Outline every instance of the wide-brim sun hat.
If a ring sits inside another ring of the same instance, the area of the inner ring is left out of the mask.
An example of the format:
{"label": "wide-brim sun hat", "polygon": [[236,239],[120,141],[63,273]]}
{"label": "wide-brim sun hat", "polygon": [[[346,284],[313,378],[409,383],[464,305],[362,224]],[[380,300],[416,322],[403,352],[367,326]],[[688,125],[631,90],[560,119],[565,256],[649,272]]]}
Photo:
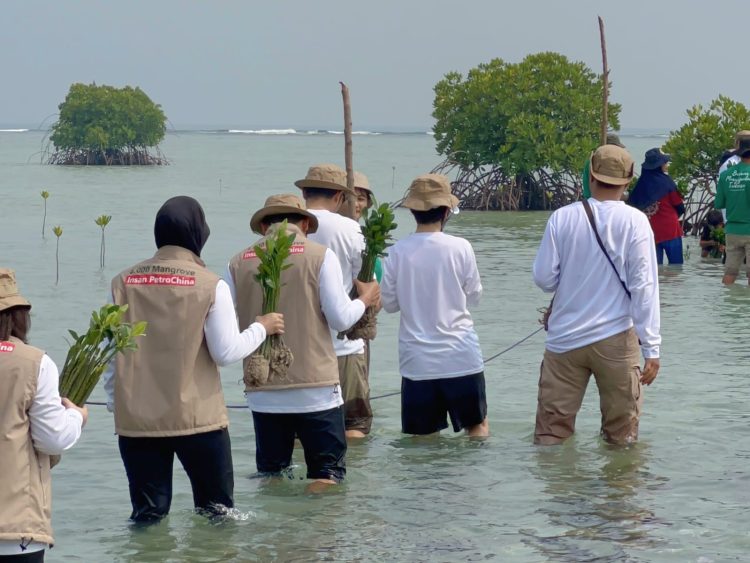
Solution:
{"label": "wide-brim sun hat", "polygon": [[597,180],[607,184],[619,186],[625,185],[630,183],[634,176],[634,162],[627,150],[615,145],[602,145],[592,155],[590,161],[590,173]]}
{"label": "wide-brim sun hat", "polygon": [[311,166],[304,178],[295,182],[296,186],[301,189],[308,188],[322,188],[329,189],[351,193],[347,184],[347,175],[345,171],[337,165],[328,163]]}
{"label": "wide-brim sun hat", "polygon": [[743,139],[750,139],[750,130],[741,130],[736,133],[735,138],[735,142],[734,149],[736,150],[740,148],[740,144]]}
{"label": "wide-brim sun hat", "polygon": [[251,218],[250,225],[252,231],[258,234],[262,234],[261,225],[265,218],[276,215],[293,214],[298,214],[306,217],[309,221],[308,233],[313,233],[317,231],[318,225],[318,220],[316,216],[307,210],[304,204],[299,197],[293,194],[281,194],[269,196],[266,200],[263,208],[256,211]]}
{"label": "wide-brim sun hat", "polygon": [[625,148],[625,145],[621,141],[619,135],[613,132],[611,132],[606,135],[606,144],[613,145],[617,146],[621,148]]}
{"label": "wide-brim sun hat", "polygon": [[16,282],[14,270],[6,268],[0,268],[0,312],[16,306],[20,306],[31,307],[30,302],[23,297],[20,293]]}
{"label": "wide-brim sun hat", "polygon": [[452,194],[450,181],[446,176],[438,174],[426,174],[417,177],[412,182],[409,188],[406,198],[403,203],[404,207],[417,211],[427,211],[435,208],[444,206],[450,208],[455,214],[458,210],[459,199]]}
{"label": "wide-brim sun hat", "polygon": [[660,148],[651,148],[645,154],[645,159],[642,164],[642,168],[648,170],[654,170],[659,168],[665,164],[671,161],[671,155],[662,152]]}
{"label": "wide-brim sun hat", "polygon": [[373,193],[369,183],[367,176],[360,172],[356,171],[354,173],[354,185],[355,189],[358,188],[367,191],[371,196]]}

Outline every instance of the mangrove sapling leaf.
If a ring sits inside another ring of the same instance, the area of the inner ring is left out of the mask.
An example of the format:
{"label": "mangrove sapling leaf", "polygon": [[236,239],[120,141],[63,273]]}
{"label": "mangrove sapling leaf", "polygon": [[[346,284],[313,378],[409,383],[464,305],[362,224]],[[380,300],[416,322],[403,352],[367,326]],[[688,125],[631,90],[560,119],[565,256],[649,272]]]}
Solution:
{"label": "mangrove sapling leaf", "polygon": [[40,193],[44,203],[44,211],[42,229],[42,238],[45,239],[45,228],[46,224],[47,206],[47,200],[49,197],[49,192],[43,189]]}
{"label": "mangrove sapling leaf", "polygon": [[60,238],[63,232],[62,226],[57,226],[53,227],[53,232],[56,237],[56,280],[55,285],[58,285],[59,281],[59,248]]}
{"label": "mangrove sapling leaf", "polygon": [[100,268],[104,268],[105,264],[105,229],[111,220],[112,216],[110,215],[102,215],[95,219],[95,224],[101,228],[100,260]]}
{"label": "mangrove sapling leaf", "polygon": [[[365,249],[362,255],[362,266],[358,275],[357,279],[363,282],[371,282],[375,274],[376,261],[387,255],[386,250],[392,243],[392,232],[397,228],[394,211],[389,203],[379,204],[373,199],[373,207],[365,217],[365,223],[361,230],[365,241]],[[377,331],[375,310],[370,306],[363,316],[345,335],[352,339],[364,338],[370,340],[374,339]],[[356,287],[352,292],[352,297],[356,297]],[[338,335],[343,338],[343,333]]]}
{"label": "mangrove sapling leaf", "polygon": [[138,348],[136,338],[145,335],[147,322],[128,323],[123,321],[123,316],[128,306],[106,305],[97,311],[93,311],[87,332],[79,334],[71,330],[67,331],[74,339],[70,347],[61,373],[59,387],[61,396],[66,397],[79,406],[83,406],[95,387],[101,375],[117,353]]}
{"label": "mangrove sapling leaf", "polygon": [[[293,265],[286,262],[291,254],[291,249],[296,237],[295,233],[287,233],[287,221],[284,221],[268,232],[262,244],[255,245],[253,249],[259,260],[258,272],[254,277],[261,287],[263,295],[262,310],[263,315],[278,311],[281,289],[283,285],[281,281],[281,273]],[[259,355],[263,357],[262,362],[257,358],[251,358],[245,365],[245,383],[250,387],[261,385],[271,376],[278,377],[284,377],[294,359],[291,351],[284,343],[280,335],[271,335],[266,337],[259,350]],[[261,370],[265,370],[265,374],[261,374]]]}

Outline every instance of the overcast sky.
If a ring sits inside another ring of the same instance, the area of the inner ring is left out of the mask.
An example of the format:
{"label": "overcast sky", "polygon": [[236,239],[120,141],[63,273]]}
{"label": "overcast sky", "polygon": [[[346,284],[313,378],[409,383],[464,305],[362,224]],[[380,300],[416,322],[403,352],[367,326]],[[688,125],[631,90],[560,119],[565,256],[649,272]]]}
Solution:
{"label": "overcast sky", "polygon": [[432,86],[449,70],[465,71],[496,56],[513,63],[534,52],[555,50],[600,72],[601,64],[596,15],[605,19],[614,100],[623,104],[621,123],[624,128],[676,129],[684,122],[687,107],[709,101],[722,93],[750,105],[750,71],[747,62],[747,3],[739,0],[490,0],[264,1],[209,1],[143,0],[113,1],[5,0],[0,7],[0,125],[35,126],[55,112],[72,82],[141,86],[162,107],[176,128],[195,126],[234,128],[342,128],[339,80],[347,82],[351,89],[354,129],[426,130],[431,126]]}

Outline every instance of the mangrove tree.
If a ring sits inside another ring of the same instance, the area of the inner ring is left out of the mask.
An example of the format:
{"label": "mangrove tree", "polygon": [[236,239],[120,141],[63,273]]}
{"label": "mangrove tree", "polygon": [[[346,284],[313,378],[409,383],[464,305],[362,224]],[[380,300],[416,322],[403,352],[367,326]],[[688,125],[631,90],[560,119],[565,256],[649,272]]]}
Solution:
{"label": "mangrove tree", "polygon": [[[470,70],[466,77],[456,71],[448,74],[434,86],[434,131],[438,152],[447,158],[435,171],[455,175],[454,190],[464,208],[510,210],[555,208],[577,200],[581,192],[581,170],[591,152],[598,144],[602,107],[602,78],[581,62],[573,62],[560,53],[546,52],[529,55],[517,64],[495,59]],[[610,128],[619,129],[620,104],[608,104]]]}
{"label": "mangrove tree", "polygon": [[59,120],[54,124],[49,138],[55,149],[48,159],[48,163],[75,165],[150,165],[168,163],[157,147],[166,133],[166,117],[160,106],[152,101],[141,89],[128,86],[121,88],[103,85],[77,83],[72,85],[65,99],[59,106]]}

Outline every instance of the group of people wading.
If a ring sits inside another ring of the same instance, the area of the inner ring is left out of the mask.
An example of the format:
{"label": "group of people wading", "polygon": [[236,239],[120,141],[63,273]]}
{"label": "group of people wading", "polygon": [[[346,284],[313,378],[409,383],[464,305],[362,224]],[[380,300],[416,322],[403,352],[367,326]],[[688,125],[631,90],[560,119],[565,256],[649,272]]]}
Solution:
{"label": "group of people wading", "polygon": [[[335,164],[312,165],[305,177],[295,183],[301,194],[271,195],[250,219],[251,230],[261,238],[230,258],[224,279],[207,269],[200,256],[210,232],[201,205],[190,197],[172,197],[157,211],[154,229],[157,254],[115,275],[111,285],[111,302],[127,306],[126,321],[148,321],[147,335],[139,339],[138,349],[119,354],[103,378],[129,484],[133,521],[157,521],[169,513],[175,453],[190,479],[196,509],[217,515],[233,506],[234,481],[227,413],[218,368],[248,358],[270,334],[282,334],[295,359],[283,381],[246,382],[246,400],[254,422],[258,473],[272,478],[290,467],[296,438],[302,446],[312,491],[333,486],[345,477],[347,440],[360,440],[370,433],[373,415],[370,405],[368,342],[337,337],[357,322],[368,307],[400,313],[399,352],[403,433],[415,435],[433,434],[448,427],[476,438],[489,435],[483,359],[468,307],[477,305],[483,290],[471,243],[442,232],[459,205],[446,176],[428,174],[415,178],[403,203],[416,220],[415,232],[392,245],[383,263],[381,283],[357,281],[365,243],[358,223],[337,213],[349,192],[345,172]],[[659,298],[654,238],[646,216],[620,200],[633,175],[633,160],[624,148],[607,144],[594,152],[589,163],[591,198],[560,209],[551,215],[533,267],[534,282],[545,291],[556,292],[547,321],[548,333],[540,380],[534,442],[555,445],[571,435],[588,380],[593,372],[600,390],[603,438],[615,444],[628,444],[637,439],[643,385],[652,383],[659,369]],[[12,270],[0,269],[0,560],[42,561],[45,547],[51,543],[49,456],[62,453],[77,442],[88,414],[58,395],[58,369],[42,351],[27,344],[30,303],[20,295]],[[259,260],[252,248],[284,226],[295,238],[278,311],[261,316],[262,292],[257,279]],[[373,201],[366,177],[356,174],[358,214]],[[646,362],[641,370],[639,348]],[[349,297],[354,285],[359,297]]]}

